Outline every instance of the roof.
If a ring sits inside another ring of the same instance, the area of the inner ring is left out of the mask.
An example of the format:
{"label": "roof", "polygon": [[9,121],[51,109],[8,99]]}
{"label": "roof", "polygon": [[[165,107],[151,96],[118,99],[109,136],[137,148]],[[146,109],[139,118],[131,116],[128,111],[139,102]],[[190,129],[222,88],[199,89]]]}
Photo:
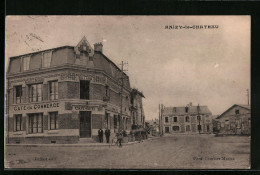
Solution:
{"label": "roof", "polygon": [[[163,114],[166,115],[189,115],[206,114],[212,114],[210,110],[209,110],[207,106],[187,106],[185,107],[165,107],[163,110]],[[186,112],[185,108],[188,108],[188,112]]]}
{"label": "roof", "polygon": [[63,46],[47,49],[34,52],[32,52],[20,55],[10,57],[10,58],[14,58],[23,57],[34,54],[37,54],[43,52],[54,50],[56,50],[64,48],[74,48],[74,46],[70,46],[66,45],[67,46]]}
{"label": "roof", "polygon": [[145,97],[142,92],[141,93],[138,89],[134,88],[133,87],[132,92],[133,94],[137,94],[144,98],[145,98]]}
{"label": "roof", "polygon": [[249,110],[251,109],[251,106],[249,105],[239,104],[235,104],[233,105],[229,108],[216,118],[216,119],[220,119],[221,117],[229,111],[236,106],[238,106],[246,109]]}

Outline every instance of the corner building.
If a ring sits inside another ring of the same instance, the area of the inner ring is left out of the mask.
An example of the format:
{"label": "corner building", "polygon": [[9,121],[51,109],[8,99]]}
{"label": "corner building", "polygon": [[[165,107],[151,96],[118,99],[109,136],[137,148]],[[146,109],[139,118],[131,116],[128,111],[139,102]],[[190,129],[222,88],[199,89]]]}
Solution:
{"label": "corner building", "polygon": [[[109,128],[111,131],[111,139],[120,128],[130,132],[131,127],[136,121],[136,114],[138,111],[134,106],[133,102],[143,100],[141,99],[134,99],[136,96],[131,96],[133,90],[130,86],[129,77],[124,73],[108,58],[102,53],[103,45],[100,43],[94,44],[94,50],[84,36],[77,46],[65,46],[23,55],[10,58],[7,74],[7,114],[6,119],[7,123],[6,130],[7,143],[77,143],[82,138],[91,138],[96,141],[99,127],[103,129]],[[122,116],[120,116],[121,110],[121,97],[122,99]],[[144,120],[144,113],[142,113],[141,120]],[[122,78],[123,80],[123,91],[122,88]]]}

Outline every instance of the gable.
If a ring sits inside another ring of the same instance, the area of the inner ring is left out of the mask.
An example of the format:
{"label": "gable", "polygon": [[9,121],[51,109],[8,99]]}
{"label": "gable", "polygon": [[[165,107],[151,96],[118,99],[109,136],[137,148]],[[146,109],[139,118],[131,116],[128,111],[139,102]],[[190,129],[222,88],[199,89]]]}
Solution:
{"label": "gable", "polygon": [[80,51],[79,51],[82,47],[86,47],[88,51],[89,55],[89,56],[93,56],[94,54],[94,50],[91,46],[89,42],[87,40],[85,36],[84,36],[80,42],[78,43],[76,47],[74,47],[74,50],[76,55],[80,55]]}
{"label": "gable", "polygon": [[[224,112],[218,117],[216,118],[218,119],[228,116],[232,116],[236,115],[245,114],[251,113],[250,109],[246,107],[241,105],[236,105],[236,104],[232,106]],[[239,114],[236,114],[236,112],[238,109]]]}

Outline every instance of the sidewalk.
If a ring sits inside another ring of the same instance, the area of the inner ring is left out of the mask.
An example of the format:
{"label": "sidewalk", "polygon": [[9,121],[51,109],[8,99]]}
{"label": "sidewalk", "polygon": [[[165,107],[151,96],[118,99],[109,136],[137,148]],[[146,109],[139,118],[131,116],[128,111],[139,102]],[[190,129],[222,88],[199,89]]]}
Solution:
{"label": "sidewalk", "polygon": [[[84,143],[85,144],[81,143],[82,144],[75,143],[77,144],[6,144],[6,146],[14,146],[37,147],[103,147],[118,146],[114,143]],[[145,140],[132,142],[124,143],[122,144],[123,146],[132,145],[139,143],[141,143],[154,140],[160,139],[162,137],[151,137]]]}

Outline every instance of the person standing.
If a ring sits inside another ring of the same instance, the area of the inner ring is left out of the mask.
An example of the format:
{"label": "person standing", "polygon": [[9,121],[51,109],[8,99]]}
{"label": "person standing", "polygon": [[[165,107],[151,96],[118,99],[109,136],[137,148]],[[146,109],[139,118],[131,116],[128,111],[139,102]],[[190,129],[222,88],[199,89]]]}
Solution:
{"label": "person standing", "polygon": [[100,128],[98,131],[99,142],[102,143],[103,141],[103,130]]}
{"label": "person standing", "polygon": [[123,136],[121,132],[118,134],[118,139],[119,147],[122,147],[122,144]]}
{"label": "person standing", "polygon": [[105,134],[107,143],[109,143],[110,135],[110,130],[108,128],[105,130]]}

